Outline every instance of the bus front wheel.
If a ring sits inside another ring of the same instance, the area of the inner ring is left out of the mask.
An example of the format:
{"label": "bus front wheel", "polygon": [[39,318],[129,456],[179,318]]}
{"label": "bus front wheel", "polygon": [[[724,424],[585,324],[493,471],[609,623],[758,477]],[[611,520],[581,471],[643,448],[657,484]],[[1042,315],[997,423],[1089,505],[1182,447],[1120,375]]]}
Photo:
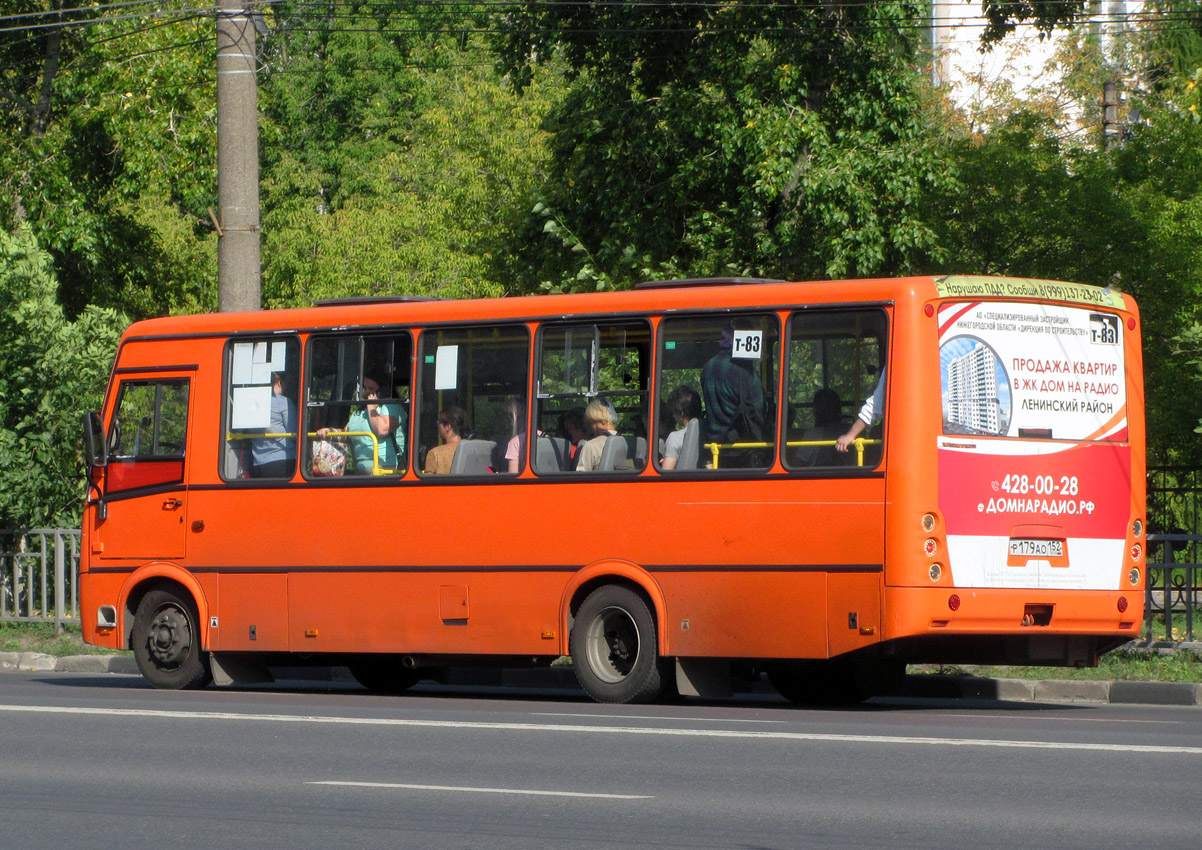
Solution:
{"label": "bus front wheel", "polygon": [[570,649],[577,679],[585,691],[596,701],[607,703],[644,703],[654,701],[664,688],[668,663],[658,655],[655,617],[647,602],[639,595],[625,586],[607,585],[594,590],[586,597],[576,614],[570,635]]}
{"label": "bus front wheel", "polygon": [[159,589],[148,592],[138,606],[133,627],[132,646],[137,664],[143,676],[153,687],[165,689],[197,689],[206,687],[212,680],[208,655],[201,647],[199,619],[195,605],[189,596],[165,589]]}

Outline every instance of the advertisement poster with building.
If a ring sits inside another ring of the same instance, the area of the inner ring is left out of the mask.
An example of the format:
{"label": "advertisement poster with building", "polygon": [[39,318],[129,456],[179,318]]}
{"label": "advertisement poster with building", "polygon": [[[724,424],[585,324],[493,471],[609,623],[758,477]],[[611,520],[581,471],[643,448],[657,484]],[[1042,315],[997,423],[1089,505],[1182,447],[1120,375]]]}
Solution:
{"label": "advertisement poster with building", "polygon": [[948,302],[938,311],[943,431],[938,439],[940,502],[947,528],[950,566],[957,586],[1113,588],[1119,586],[1128,504],[1113,494],[1129,493],[1130,455],[1127,440],[1126,382],[1122,325],[1117,315],[1090,308],[1020,302]]}

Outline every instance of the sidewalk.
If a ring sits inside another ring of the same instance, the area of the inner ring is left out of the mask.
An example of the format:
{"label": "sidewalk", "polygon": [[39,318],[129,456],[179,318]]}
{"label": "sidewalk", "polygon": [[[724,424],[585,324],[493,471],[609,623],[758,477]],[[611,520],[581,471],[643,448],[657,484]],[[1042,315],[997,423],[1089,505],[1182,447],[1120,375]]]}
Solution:
{"label": "sidewalk", "polygon": [[[926,698],[997,700],[1019,702],[1031,702],[1202,706],[1202,684],[1142,681],[997,679],[965,676],[909,675],[897,695]],[[580,691],[570,667],[545,668],[453,669],[446,684]],[[90,655],[59,657],[35,653],[0,653],[0,671],[40,671],[44,672],[138,674],[135,660],[129,656]],[[354,681],[343,667],[314,667],[291,670],[287,677],[319,681]],[[765,691],[772,690],[764,683]]]}

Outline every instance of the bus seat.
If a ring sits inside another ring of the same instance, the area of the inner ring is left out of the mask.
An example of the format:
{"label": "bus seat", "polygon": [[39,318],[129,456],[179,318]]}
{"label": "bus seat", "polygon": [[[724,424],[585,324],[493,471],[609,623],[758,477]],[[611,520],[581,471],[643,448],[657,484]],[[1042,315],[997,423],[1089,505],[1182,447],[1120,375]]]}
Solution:
{"label": "bus seat", "polygon": [[698,418],[693,418],[686,424],[682,443],[675,469],[689,470],[698,468],[700,445],[700,426]]}
{"label": "bus seat", "polygon": [[560,471],[566,471],[570,468],[568,439],[564,438],[545,436],[538,436],[536,444],[535,471],[539,473],[552,473]]}
{"label": "bus seat", "polygon": [[618,465],[628,457],[628,439],[633,440],[633,437],[629,438],[621,435],[610,435],[603,448],[601,457],[597,467],[597,471],[614,471]]}
{"label": "bus seat", "polygon": [[456,447],[451,466],[450,474],[480,474],[489,472],[492,461],[492,454],[496,444],[490,440],[460,440]]}

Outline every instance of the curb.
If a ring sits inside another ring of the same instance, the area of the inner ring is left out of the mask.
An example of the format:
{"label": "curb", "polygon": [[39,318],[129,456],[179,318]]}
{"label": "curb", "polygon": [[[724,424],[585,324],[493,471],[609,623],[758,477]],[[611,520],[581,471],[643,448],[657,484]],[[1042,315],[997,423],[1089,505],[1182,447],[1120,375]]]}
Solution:
{"label": "curb", "polygon": [[[920,674],[908,676],[893,695],[924,698],[994,700],[1017,702],[1202,706],[1202,684],[1144,681],[1079,680],[1037,680]],[[571,666],[545,668],[453,668],[447,671],[442,684],[581,691]],[[85,673],[139,674],[136,662],[132,656],[96,655],[58,657],[37,653],[8,653],[0,653],[0,670]],[[317,681],[354,682],[345,667],[315,667],[290,669],[281,678]],[[771,687],[753,689],[771,692]]]}
{"label": "curb", "polygon": [[45,654],[29,652],[0,652],[0,671],[11,670],[22,671],[133,674],[139,674],[135,659],[130,656],[102,655],[87,655],[58,657]]}

